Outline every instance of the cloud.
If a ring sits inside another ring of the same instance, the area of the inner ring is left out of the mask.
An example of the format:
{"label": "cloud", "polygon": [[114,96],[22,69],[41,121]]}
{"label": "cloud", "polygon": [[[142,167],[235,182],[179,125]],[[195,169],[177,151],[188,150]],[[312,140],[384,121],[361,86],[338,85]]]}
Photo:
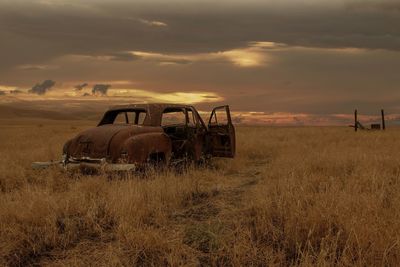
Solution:
{"label": "cloud", "polygon": [[162,65],[179,64],[187,64],[195,62],[220,61],[227,61],[238,67],[258,67],[266,65],[269,58],[267,53],[266,48],[272,48],[274,43],[270,42],[266,45],[260,42],[250,42],[247,47],[212,53],[179,53],[181,54],[156,53],[140,51],[132,51],[131,53],[145,60],[158,62]]}
{"label": "cloud", "polygon": [[[159,63],[162,65],[167,65],[176,64],[178,65],[183,64],[183,65],[192,63],[194,61],[199,59],[199,55],[193,54],[175,54],[159,53],[140,51],[131,51],[130,53],[135,56],[144,60],[149,61],[154,61]],[[207,58],[207,55],[202,55],[204,60],[205,59]]]}
{"label": "cloud", "polygon": [[129,52],[113,52],[108,55],[108,59],[110,60],[119,61],[132,61],[140,59],[140,56],[134,54]]}
{"label": "cloud", "polygon": [[[352,0],[328,1],[254,1],[243,3],[236,1],[229,4],[225,1],[217,3],[193,1],[152,1],[146,3],[139,1],[89,1],[84,4],[74,1],[45,1],[53,4],[41,4],[36,1],[0,1],[0,36],[2,36],[0,44],[0,80],[13,76],[9,72],[21,65],[27,70],[41,70],[53,60],[70,54],[79,55],[106,56],[111,60],[127,62],[137,60],[133,55],[122,52],[112,55],[116,51],[140,51],[163,54],[206,54],[237,50],[247,46],[248,42],[263,41],[315,48],[347,48],[380,49],[400,51],[400,35],[399,28],[392,25],[400,25],[400,17],[392,10],[397,10],[397,1],[356,1]],[[237,66],[246,66],[253,65],[254,60],[253,59],[231,61]],[[158,63],[165,66],[186,64],[190,61],[170,61],[166,60]],[[369,8],[351,8],[353,2],[360,6],[372,6]],[[30,49],[25,49],[28,42]]]}
{"label": "cloud", "polygon": [[87,84],[89,83],[82,83],[84,84],[79,84],[75,86],[74,87],[75,90],[80,91],[89,85]]}
{"label": "cloud", "polygon": [[55,84],[55,82],[51,80],[45,80],[42,84],[39,83],[32,87],[29,91],[29,93],[35,93],[33,94],[43,95],[52,88]]}
{"label": "cloud", "polygon": [[13,90],[8,91],[11,93],[9,94],[20,94],[24,92],[18,89],[15,89]]}
{"label": "cloud", "polygon": [[193,61],[186,59],[170,59],[168,60],[160,60],[159,65],[163,66],[176,65],[185,65],[193,63]]}
{"label": "cloud", "polygon": [[37,65],[25,64],[27,65],[22,65],[18,67],[18,69],[23,70],[31,71],[42,70],[50,70],[58,68],[57,66],[47,65]]}
{"label": "cloud", "polygon": [[203,94],[202,97],[208,99],[216,99],[220,100],[220,97],[214,94],[208,94],[210,95]]}
{"label": "cloud", "polygon": [[218,53],[217,56],[220,55],[225,58],[232,62],[235,65],[239,67],[257,67],[262,66],[266,64],[267,56],[266,52],[261,51],[257,48],[247,48],[243,49],[237,49]]}
{"label": "cloud", "polygon": [[[138,88],[163,94],[170,92],[213,92],[222,97],[237,110],[331,113],[346,112],[357,106],[368,112],[376,110],[377,105],[400,111],[399,77],[400,58],[400,17],[395,4],[399,1],[377,0],[342,0],[322,1],[318,0],[290,1],[257,0],[241,1],[178,1],[131,1],[120,0],[110,1],[86,1],[83,8],[78,0],[46,0],[57,5],[38,5],[36,1],[0,1],[0,80],[6,84],[12,84],[19,88],[27,88],[38,79],[50,77],[68,86],[47,92],[46,97],[80,95],[91,90],[93,84],[112,84],[114,88]],[[70,90],[74,84],[83,80],[91,84],[80,93]],[[118,86],[112,81],[134,79],[130,85]],[[151,25],[151,21],[164,22],[168,27]],[[43,69],[43,66],[62,66],[58,69]],[[42,71],[23,71],[34,67]],[[138,21],[139,17],[146,19],[148,24]],[[357,7],[351,7],[350,3],[357,3]],[[112,95],[113,89],[106,94]]]}
{"label": "cloud", "polygon": [[139,19],[140,22],[144,24],[149,26],[162,27],[166,27],[169,26],[165,23],[160,21],[153,20]]}
{"label": "cloud", "polygon": [[107,95],[107,92],[111,86],[112,85],[106,84],[97,84],[93,86],[92,90],[92,94],[95,95],[99,95],[103,96]]}
{"label": "cloud", "polygon": [[0,90],[7,91],[9,91],[17,89],[19,87],[14,86],[2,85],[0,85]]}
{"label": "cloud", "polygon": [[138,89],[111,89],[110,92],[110,96],[117,97],[133,98],[140,101],[155,102],[181,103],[189,103],[193,104],[198,103],[217,102],[225,100],[224,98],[217,94],[213,92],[175,92],[161,93],[157,92]]}
{"label": "cloud", "polygon": [[[252,1],[248,3],[229,3],[229,8],[221,3],[217,4],[208,2],[190,1],[178,4],[173,0],[170,5],[159,1],[144,4],[137,1],[90,1],[83,6],[76,2],[70,5],[68,1],[57,1],[60,5],[42,5],[31,1],[15,4],[10,1],[0,2],[0,33],[2,40],[0,47],[1,58],[0,69],[26,64],[41,65],[47,60],[69,54],[81,54],[104,55],[105,51],[150,51],[154,53],[213,53],[245,47],[248,42],[269,40],[275,43],[283,43],[294,46],[333,48],[343,48],[350,47],[372,49],[400,50],[400,34],[398,28],[392,25],[400,25],[400,16],[393,15],[393,10],[397,10],[396,1],[352,1],[348,0],[333,1],[333,5],[325,1],[283,1],[279,5],[274,1]],[[359,6],[372,6],[376,11],[372,12],[368,9],[349,8],[354,2]],[[126,56],[132,61],[132,56],[125,54],[114,57],[118,60]],[[157,20],[140,19],[144,14],[149,18],[157,18]],[[29,52],[24,48],[26,43],[30,44]],[[167,28],[161,32],[154,28]],[[131,16],[135,19],[123,19]],[[143,27],[144,24],[155,27]]]}

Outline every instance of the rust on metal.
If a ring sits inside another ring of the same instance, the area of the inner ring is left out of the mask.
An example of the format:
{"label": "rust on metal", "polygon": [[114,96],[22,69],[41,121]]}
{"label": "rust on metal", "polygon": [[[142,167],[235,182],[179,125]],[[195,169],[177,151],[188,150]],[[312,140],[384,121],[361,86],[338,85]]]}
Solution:
{"label": "rust on metal", "polygon": [[207,126],[196,109],[192,105],[169,104],[133,104],[115,106],[106,111],[98,126],[82,132],[64,144],[62,161],[57,163],[34,163],[32,167],[39,168],[55,165],[61,165],[67,168],[84,165],[97,166],[102,166],[106,169],[130,170],[134,168],[142,167],[148,164],[164,164],[168,165],[172,163],[187,160],[199,162],[212,157],[235,157],[235,132],[230,113],[229,106],[214,107]]}

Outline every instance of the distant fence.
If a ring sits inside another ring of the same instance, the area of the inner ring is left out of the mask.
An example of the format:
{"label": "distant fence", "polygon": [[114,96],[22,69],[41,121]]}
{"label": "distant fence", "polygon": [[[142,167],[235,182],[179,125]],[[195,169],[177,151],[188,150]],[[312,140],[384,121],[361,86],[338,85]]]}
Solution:
{"label": "distant fence", "polygon": [[355,109],[354,114],[354,125],[350,125],[352,128],[353,126],[356,133],[359,130],[357,129],[364,130],[384,130],[386,129],[385,120],[385,114],[384,109],[381,109],[381,124],[377,123],[371,124],[370,128],[365,127],[359,120],[358,122],[358,113],[357,109]]}

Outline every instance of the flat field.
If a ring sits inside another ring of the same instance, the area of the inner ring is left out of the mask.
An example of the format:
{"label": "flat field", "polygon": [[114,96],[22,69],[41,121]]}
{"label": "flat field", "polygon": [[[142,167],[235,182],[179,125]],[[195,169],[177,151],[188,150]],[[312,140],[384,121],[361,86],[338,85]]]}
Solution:
{"label": "flat field", "polygon": [[63,143],[80,131],[96,123],[91,121],[9,120],[3,119],[0,128],[0,266],[42,265],[47,266],[262,266],[315,265],[361,266],[372,265],[397,266],[400,262],[400,129],[390,128],[384,132],[358,132],[346,127],[304,127],[300,128],[258,127],[237,127],[237,157],[233,159],[215,159],[210,167],[202,168],[191,168],[182,174],[171,171],[126,177],[110,177],[106,175],[85,176],[80,174],[70,174],[54,169],[39,172],[30,170],[30,162],[59,158]]}

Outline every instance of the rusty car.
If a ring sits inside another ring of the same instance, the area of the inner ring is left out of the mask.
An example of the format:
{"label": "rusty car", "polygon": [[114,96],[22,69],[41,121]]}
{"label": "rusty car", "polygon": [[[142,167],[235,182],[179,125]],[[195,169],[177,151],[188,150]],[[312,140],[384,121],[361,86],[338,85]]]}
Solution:
{"label": "rusty car", "polygon": [[207,126],[197,110],[192,105],[168,104],[130,104],[114,106],[107,110],[96,127],[83,131],[64,144],[61,161],[43,162],[33,162],[32,167],[36,169],[46,168],[53,165],[59,165],[66,169],[74,169],[84,167],[102,168],[106,170],[125,171],[134,170],[151,165],[161,165],[168,166],[182,161],[201,162],[214,157],[234,157],[236,148],[235,139],[235,130],[228,105],[215,107],[212,111]]}

